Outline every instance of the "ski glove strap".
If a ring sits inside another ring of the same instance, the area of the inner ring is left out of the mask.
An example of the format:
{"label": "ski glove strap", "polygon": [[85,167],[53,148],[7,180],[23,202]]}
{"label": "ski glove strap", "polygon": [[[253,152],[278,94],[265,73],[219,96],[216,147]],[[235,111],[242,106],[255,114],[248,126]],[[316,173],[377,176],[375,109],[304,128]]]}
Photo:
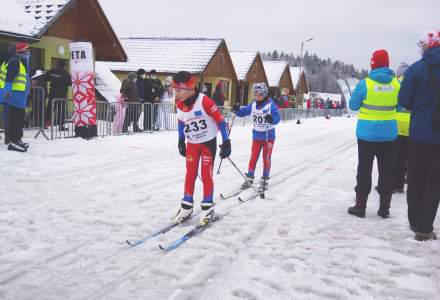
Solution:
{"label": "ski glove strap", "polygon": [[231,154],[231,144],[230,140],[224,140],[222,145],[220,145],[220,158],[223,159],[224,159],[230,156]]}
{"label": "ski glove strap", "polygon": [[184,139],[179,139],[178,145],[178,149],[181,156],[186,157],[186,144]]}

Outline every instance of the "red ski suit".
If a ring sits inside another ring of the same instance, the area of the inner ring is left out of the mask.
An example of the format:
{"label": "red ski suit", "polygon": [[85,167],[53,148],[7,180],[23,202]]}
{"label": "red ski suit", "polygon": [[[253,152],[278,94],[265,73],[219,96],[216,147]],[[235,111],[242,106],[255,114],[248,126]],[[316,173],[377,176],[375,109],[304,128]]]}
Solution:
{"label": "red ski suit", "polygon": [[[203,195],[202,208],[206,208],[212,206],[213,202],[213,193],[214,189],[213,178],[213,169],[217,146],[216,137],[210,139],[210,140],[198,143],[197,140],[193,141],[187,141],[186,152],[186,172],[184,192],[184,197],[182,200],[182,205],[193,207],[193,198],[195,182],[198,174],[199,162],[201,159],[201,176],[203,183]],[[215,132],[219,131],[217,127],[220,123],[224,123],[224,118],[216,106],[213,100],[206,96],[203,96],[202,103],[203,109],[206,114],[205,119],[211,118],[214,122],[207,121],[202,123],[202,128],[208,126],[216,126]],[[185,113],[200,115],[202,111],[194,111],[194,107],[195,103],[189,107],[185,106],[183,102],[180,101],[176,104],[178,109]],[[191,124],[195,122],[185,122],[179,118],[179,135],[183,134],[182,130],[186,132],[194,129]],[[199,121],[199,125],[195,125],[197,130],[201,126]],[[207,130],[213,130],[215,129],[207,128]],[[185,129],[182,129],[183,125]]]}

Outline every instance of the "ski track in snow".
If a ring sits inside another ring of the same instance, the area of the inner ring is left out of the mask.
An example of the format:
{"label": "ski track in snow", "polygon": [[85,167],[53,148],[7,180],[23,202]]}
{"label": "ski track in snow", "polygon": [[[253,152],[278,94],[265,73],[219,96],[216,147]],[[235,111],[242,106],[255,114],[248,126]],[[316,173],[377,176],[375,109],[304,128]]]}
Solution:
{"label": "ski track in snow", "polygon": [[[378,194],[371,192],[366,219],[358,219],[348,215],[346,210],[353,200],[357,160],[354,119],[336,118],[330,120],[308,119],[300,126],[290,122],[279,125],[272,160],[272,174],[266,200],[256,199],[241,204],[235,199],[217,200],[217,214],[228,214],[202,233],[172,252],[166,254],[157,248],[158,244],[167,244],[191,229],[198,219],[197,214],[187,223],[129,250],[124,240],[141,238],[163,226],[177,210],[183,186],[184,164],[176,149],[176,133],[99,138],[92,141],[66,139],[49,142],[37,140],[31,142],[31,151],[24,155],[0,150],[0,163],[4,189],[0,210],[0,298],[5,299],[324,299],[440,299],[440,259],[438,255],[439,241],[421,243],[414,241],[406,220],[406,197],[400,194],[393,197],[390,220],[377,218]],[[244,172],[247,166],[251,142],[250,127],[234,127],[232,134],[232,158]],[[226,160],[219,175],[215,175],[216,195],[234,190],[243,180]],[[201,183],[196,182],[196,214],[201,193]],[[261,160],[256,173],[261,174]],[[253,193],[245,190],[243,196]]]}

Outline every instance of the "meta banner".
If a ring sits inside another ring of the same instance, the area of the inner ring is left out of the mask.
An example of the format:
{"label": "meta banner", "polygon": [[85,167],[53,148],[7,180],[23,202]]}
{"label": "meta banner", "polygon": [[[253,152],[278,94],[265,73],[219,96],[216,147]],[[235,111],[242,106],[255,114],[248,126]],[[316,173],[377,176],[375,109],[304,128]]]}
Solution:
{"label": "meta banner", "polygon": [[[70,45],[70,57],[72,81],[74,111],[73,116],[73,121],[75,126],[75,130],[82,132],[81,127],[87,127],[91,126],[96,128],[96,103],[94,77],[94,66],[93,47],[91,43],[87,42],[72,42]],[[76,136],[88,137],[81,134]]]}

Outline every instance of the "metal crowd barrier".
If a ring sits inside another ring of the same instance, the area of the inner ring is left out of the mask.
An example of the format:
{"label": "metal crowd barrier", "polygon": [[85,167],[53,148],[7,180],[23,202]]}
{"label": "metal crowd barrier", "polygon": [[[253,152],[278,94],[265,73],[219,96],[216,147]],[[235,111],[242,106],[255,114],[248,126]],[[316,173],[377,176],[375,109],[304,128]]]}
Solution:
{"label": "metal crowd barrier", "polygon": [[119,102],[112,105],[112,116],[110,120],[112,123],[112,135],[130,134],[144,132],[153,132],[154,128],[153,123],[153,115],[154,111],[153,107],[151,103],[131,102]]}
{"label": "metal crowd barrier", "polygon": [[[279,109],[280,118],[282,122],[284,122],[307,118],[326,117],[327,115],[331,117],[341,117],[348,114],[347,109],[306,109],[288,108],[283,109]],[[247,125],[252,123],[252,120],[250,116],[246,116],[248,117],[241,118],[240,123],[243,126]]]}
{"label": "metal crowd barrier", "polygon": [[[67,138],[71,138],[75,137],[75,127],[73,117],[73,99],[58,98],[54,98],[51,104],[51,116],[50,125],[51,139]],[[96,107],[97,135],[101,137],[111,135],[111,122],[110,118],[111,114],[111,107],[109,103],[105,101],[96,101]]]}
{"label": "metal crowd barrier", "polygon": [[155,129],[161,131],[174,131],[178,129],[178,121],[176,108],[175,104],[171,103],[156,103],[153,107],[152,116],[151,118],[154,123]]}
{"label": "metal crowd barrier", "polygon": [[[39,129],[34,138],[36,138],[41,134],[47,139],[49,139],[45,132],[45,122],[47,110],[46,105],[46,97],[45,90],[41,87],[31,87],[29,93],[26,103],[25,112],[25,117],[23,126],[23,130],[34,130]],[[5,120],[6,116],[4,114],[6,109],[4,105],[0,105],[0,133],[5,131]]]}
{"label": "metal crowd barrier", "polygon": [[[5,109],[3,104],[0,104],[0,134],[5,132],[5,125],[4,121],[5,123],[4,117],[5,117],[4,113]],[[1,144],[3,141],[0,140]]]}
{"label": "metal crowd barrier", "polygon": [[27,100],[27,104],[25,110],[24,130],[29,129],[39,129],[34,138],[36,138],[41,134],[47,139],[49,139],[45,132],[45,125],[46,117],[48,110],[46,106],[46,95],[45,90],[41,87],[31,87],[29,95]]}
{"label": "metal crowd barrier", "polygon": [[[134,102],[116,103],[111,104],[105,101],[96,101],[97,126],[98,136],[133,134],[142,132],[169,131],[174,131],[178,129],[178,121],[175,103],[157,103],[153,105],[149,103]],[[51,108],[51,139],[62,138],[67,138],[75,136],[73,120],[73,104],[72,100],[58,98],[53,100]],[[306,118],[310,118],[330,116],[342,116],[347,114],[347,109],[305,109],[288,108],[279,110],[281,121],[286,122]],[[229,126],[234,114],[230,107],[218,107]],[[248,116],[236,120],[235,123],[244,126],[252,123],[252,118]]]}

